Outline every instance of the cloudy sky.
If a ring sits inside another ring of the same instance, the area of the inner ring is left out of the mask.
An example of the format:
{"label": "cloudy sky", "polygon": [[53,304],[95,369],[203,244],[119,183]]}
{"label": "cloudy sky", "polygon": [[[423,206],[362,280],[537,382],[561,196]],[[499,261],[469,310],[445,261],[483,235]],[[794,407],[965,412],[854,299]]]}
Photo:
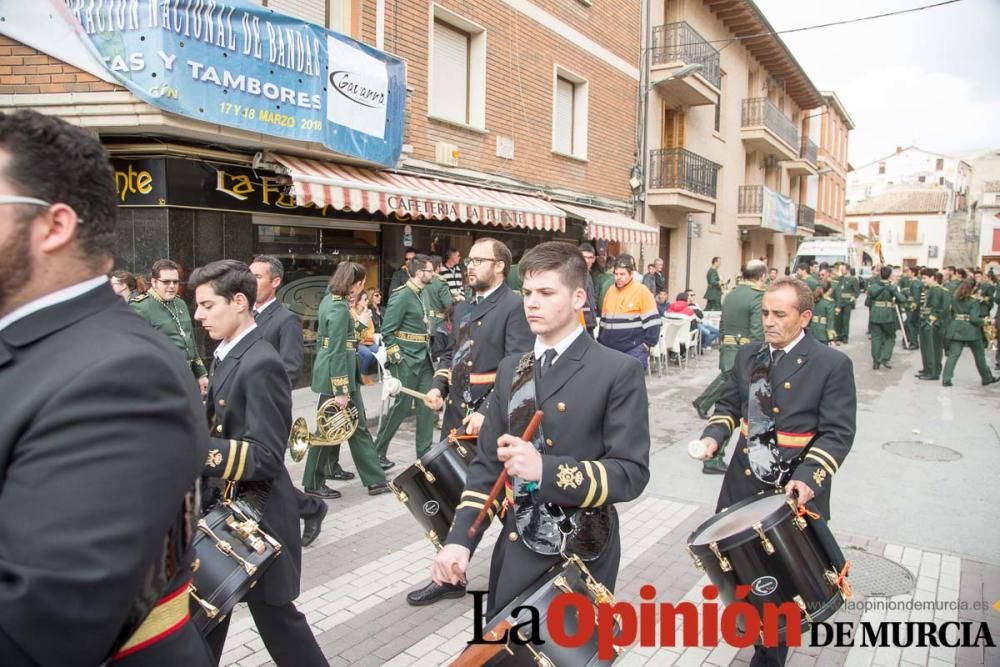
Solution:
{"label": "cloudy sky", "polygon": [[[1000,147],[1000,0],[962,0],[957,3],[913,13],[847,25],[781,35],[819,90],[835,90],[857,126],[850,136],[849,161],[856,167],[893,152],[896,146],[916,145],[934,152],[957,153]],[[776,31],[932,4],[935,0],[755,0]]]}

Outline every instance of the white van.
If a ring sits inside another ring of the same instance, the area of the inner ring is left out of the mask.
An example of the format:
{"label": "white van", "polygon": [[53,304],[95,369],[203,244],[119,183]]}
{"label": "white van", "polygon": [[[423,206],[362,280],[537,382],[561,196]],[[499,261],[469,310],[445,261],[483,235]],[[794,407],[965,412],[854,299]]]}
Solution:
{"label": "white van", "polygon": [[797,250],[791,268],[793,274],[800,263],[809,263],[814,261],[820,264],[826,263],[832,266],[835,262],[845,262],[860,275],[862,267],[857,247],[845,238],[832,236],[815,238],[803,241]]}

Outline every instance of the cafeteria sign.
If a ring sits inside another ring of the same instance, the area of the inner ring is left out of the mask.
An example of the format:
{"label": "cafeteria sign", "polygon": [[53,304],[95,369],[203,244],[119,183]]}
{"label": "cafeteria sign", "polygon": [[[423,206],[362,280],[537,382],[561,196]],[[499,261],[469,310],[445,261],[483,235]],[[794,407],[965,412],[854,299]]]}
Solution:
{"label": "cafeteria sign", "polygon": [[100,58],[115,80],[145,101],[170,112],[239,129],[308,142],[318,142],[335,151],[388,166],[395,166],[401,150],[405,96],[405,64],[399,59],[343,35],[243,0],[52,0],[65,6],[64,14]]}

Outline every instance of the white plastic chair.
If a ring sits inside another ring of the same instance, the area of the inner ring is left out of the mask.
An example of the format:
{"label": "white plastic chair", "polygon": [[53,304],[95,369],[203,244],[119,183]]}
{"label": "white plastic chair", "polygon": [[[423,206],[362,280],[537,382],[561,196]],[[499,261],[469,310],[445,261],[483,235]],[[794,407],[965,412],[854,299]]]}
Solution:
{"label": "white plastic chair", "polygon": [[668,357],[667,363],[669,363],[669,353],[675,353],[678,362],[680,368],[682,358],[681,343],[686,340],[688,323],[685,318],[679,318],[664,316],[661,330],[661,338],[663,347]]}
{"label": "white plastic chair", "polygon": [[720,330],[722,315],[722,311],[704,311],[702,322],[715,328]]}

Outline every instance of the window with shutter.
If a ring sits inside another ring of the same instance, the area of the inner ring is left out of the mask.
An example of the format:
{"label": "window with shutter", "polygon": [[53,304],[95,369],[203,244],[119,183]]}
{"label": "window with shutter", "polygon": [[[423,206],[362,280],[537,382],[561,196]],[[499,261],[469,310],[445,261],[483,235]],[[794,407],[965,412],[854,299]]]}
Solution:
{"label": "window with shutter", "polygon": [[469,124],[469,53],[470,39],[468,34],[441,21],[434,21],[434,39],[432,59],[431,85],[432,115],[463,124]]}
{"label": "window with shutter", "polygon": [[555,113],[553,131],[553,150],[572,156],[574,149],[574,122],[575,84],[561,77],[557,77],[555,95]]}
{"label": "window with shutter", "polygon": [[904,223],[904,236],[903,241],[906,243],[915,243],[918,239],[918,220],[906,220]]}
{"label": "window with shutter", "polygon": [[992,248],[992,252],[1000,252],[1000,229],[993,229]]}

